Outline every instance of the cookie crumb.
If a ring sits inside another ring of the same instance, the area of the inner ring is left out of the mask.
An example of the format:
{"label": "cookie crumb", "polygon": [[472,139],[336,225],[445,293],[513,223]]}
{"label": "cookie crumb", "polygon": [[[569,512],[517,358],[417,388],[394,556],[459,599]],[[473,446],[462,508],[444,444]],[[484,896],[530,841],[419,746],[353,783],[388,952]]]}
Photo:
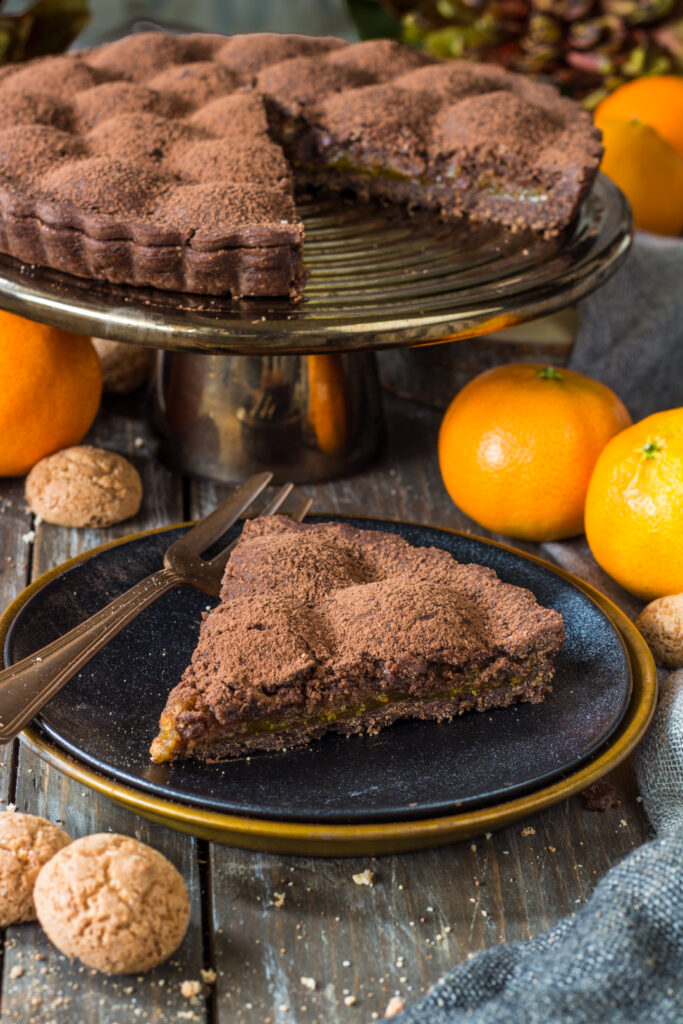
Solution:
{"label": "cookie crumb", "polygon": [[285,892],[274,892],[273,894],[274,898],[272,904],[275,908],[281,908],[284,904],[286,896]]}
{"label": "cookie crumb", "polygon": [[352,877],[355,884],[361,886],[374,886],[374,872],[369,869],[365,869],[363,872],[353,875]]}
{"label": "cookie crumb", "polygon": [[350,1007],[356,1004],[357,1000],[355,996],[351,995],[346,995],[344,998],[344,1002],[345,1006]]}
{"label": "cookie crumb", "polygon": [[385,1009],[384,1014],[384,1018],[391,1018],[402,1012],[404,1008],[404,1004],[402,998],[399,996],[393,996],[389,1001]]}
{"label": "cookie crumb", "polygon": [[527,837],[532,836],[536,834],[535,828],[530,826],[526,826],[521,830],[520,835],[523,837]]}
{"label": "cookie crumb", "polygon": [[25,971],[24,967],[19,965],[15,965],[10,969],[9,973],[9,977],[12,981],[20,978],[24,975]]}
{"label": "cookie crumb", "polygon": [[302,976],[300,979],[300,982],[303,987],[310,991],[314,991],[317,986],[316,980],[311,977]]}
{"label": "cookie crumb", "polygon": [[180,986],[181,995],[185,998],[190,998],[199,995],[201,991],[201,983],[196,980],[184,980]]}
{"label": "cookie crumb", "polygon": [[605,779],[600,779],[581,792],[584,809],[592,811],[605,812],[612,808],[619,808],[622,804],[613,785]]}
{"label": "cookie crumb", "polygon": [[203,981],[205,984],[210,985],[214,984],[217,978],[217,974],[215,970],[211,969],[200,969],[200,973]]}

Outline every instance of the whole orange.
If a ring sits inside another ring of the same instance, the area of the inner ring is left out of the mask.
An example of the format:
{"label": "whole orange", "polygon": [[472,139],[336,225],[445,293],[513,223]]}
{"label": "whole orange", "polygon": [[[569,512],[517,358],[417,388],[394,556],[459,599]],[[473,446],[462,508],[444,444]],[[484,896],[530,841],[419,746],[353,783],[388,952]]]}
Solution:
{"label": "whole orange", "polygon": [[602,122],[606,120],[638,121],[655,129],[660,136],[683,155],[683,77],[672,75],[644,76],[621,86],[605,98],[597,107],[594,115],[597,126],[602,128]]}
{"label": "whole orange", "polygon": [[601,125],[604,147],[601,169],[626,195],[631,205],[636,226],[658,234],[676,236],[683,232],[683,157],[650,126],[636,121],[602,120]]}
{"label": "whole orange", "polygon": [[647,601],[661,596],[683,592],[683,407],[651,415],[620,433],[607,444],[597,461],[589,486],[586,504],[586,535],[593,554],[602,568],[628,590]]}
{"label": "whole orange", "polygon": [[80,442],[91,425],[99,406],[101,394],[101,372],[99,359],[89,338],[33,322],[6,312],[0,313],[0,477],[26,473],[41,458],[57,450]]}
{"label": "whole orange", "polygon": [[609,439],[632,422],[621,400],[605,385],[569,369],[557,369],[541,364],[518,363],[487,371],[468,383],[452,401],[441,424],[438,447],[440,467],[445,486],[454,502],[469,516],[491,531],[533,541],[553,540],[578,534],[583,531],[583,510],[588,483],[598,455]]}

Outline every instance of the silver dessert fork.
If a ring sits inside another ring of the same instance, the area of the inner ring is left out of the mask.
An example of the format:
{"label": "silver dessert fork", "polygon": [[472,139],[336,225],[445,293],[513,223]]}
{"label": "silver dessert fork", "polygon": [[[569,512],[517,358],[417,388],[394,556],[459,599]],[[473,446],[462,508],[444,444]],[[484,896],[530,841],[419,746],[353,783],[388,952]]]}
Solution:
{"label": "silver dessert fork", "polygon": [[[172,544],[165,553],[163,568],[140,581],[76,627],[44,647],[0,672],[0,744],[10,742],[67,682],[100,650],[131,621],[165,592],[180,584],[187,584],[214,596],[218,595],[222,577],[230,552],[238,541],[230,543],[208,561],[201,557],[246,511],[271,481],[272,473],[264,473],[250,478],[212,512]],[[289,483],[282,486],[260,515],[272,515],[279,511],[295,486]],[[313,500],[304,497],[299,500],[290,517],[302,521]]]}

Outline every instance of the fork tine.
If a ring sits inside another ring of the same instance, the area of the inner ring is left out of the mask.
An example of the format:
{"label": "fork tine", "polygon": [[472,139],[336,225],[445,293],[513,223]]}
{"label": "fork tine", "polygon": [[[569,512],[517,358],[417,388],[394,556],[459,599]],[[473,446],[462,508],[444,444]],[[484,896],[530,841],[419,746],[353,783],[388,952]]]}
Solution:
{"label": "fork tine", "polygon": [[168,565],[168,559],[178,555],[198,556],[222,536],[229,527],[233,525],[270,482],[273,474],[268,472],[251,477],[246,481],[211,513],[175,542],[167,551],[164,562]]}
{"label": "fork tine", "polygon": [[284,484],[262,511],[259,514],[259,516],[268,516],[276,514],[284,503],[294,488],[294,484],[290,482]]}
{"label": "fork tine", "polygon": [[297,522],[302,522],[304,519],[310,508],[313,503],[313,498],[305,496],[302,497],[292,513],[290,513],[290,517]]}

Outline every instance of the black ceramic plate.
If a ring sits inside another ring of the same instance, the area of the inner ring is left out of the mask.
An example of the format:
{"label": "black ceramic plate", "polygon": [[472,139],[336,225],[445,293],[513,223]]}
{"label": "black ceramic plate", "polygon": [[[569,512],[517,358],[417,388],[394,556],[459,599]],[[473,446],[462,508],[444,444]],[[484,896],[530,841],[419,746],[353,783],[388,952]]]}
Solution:
{"label": "black ceramic plate", "polygon": [[[566,641],[559,656],[553,693],[544,703],[463,715],[452,723],[401,722],[372,737],[343,737],[331,734],[303,749],[261,754],[220,764],[184,762],[168,767],[151,764],[147,751],[168,693],[179,680],[195,645],[202,611],[213,602],[204,595],[185,587],[169,592],[128,627],[52,700],[40,716],[40,725],[63,749],[107,776],[160,797],[228,814],[313,823],[365,823],[439,817],[511,799],[571,772],[597,752],[616,729],[627,708],[631,691],[631,668],[620,634],[589,596],[550,569],[518,554],[472,537],[418,525],[350,517],[353,526],[397,532],[414,544],[442,547],[461,561],[490,565],[504,581],[531,588],[541,604],[555,608],[565,616]],[[162,554],[180,530],[171,527],[101,551],[52,579],[21,608],[6,637],[6,665],[43,646],[161,565]]]}

